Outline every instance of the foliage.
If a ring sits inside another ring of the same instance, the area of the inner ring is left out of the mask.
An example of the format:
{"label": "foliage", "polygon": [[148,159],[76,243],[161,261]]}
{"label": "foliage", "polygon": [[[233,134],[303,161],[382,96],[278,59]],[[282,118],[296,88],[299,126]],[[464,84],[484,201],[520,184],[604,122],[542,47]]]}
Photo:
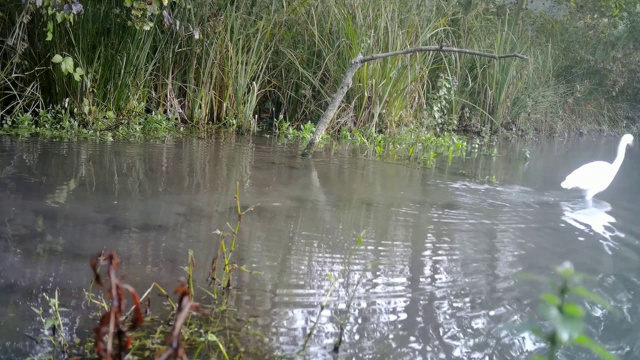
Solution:
{"label": "foliage", "polygon": [[43,353],[39,354],[38,358],[56,358],[61,356],[68,355],[69,347],[69,343],[68,339],[69,335],[65,327],[61,314],[62,312],[66,312],[69,310],[59,305],[59,290],[56,288],[54,296],[42,295],[46,301],[48,306],[47,312],[40,307],[38,308],[32,307],[32,310],[37,314],[42,326],[41,333],[33,340],[41,344],[45,339],[47,348]]}
{"label": "foliage", "polygon": [[581,285],[582,274],[575,272],[572,263],[566,262],[556,269],[556,273],[560,276],[560,283],[552,285],[554,293],[546,293],[541,296],[542,303],[540,307],[540,312],[546,320],[546,327],[532,326],[529,330],[548,345],[548,352],[546,357],[540,356],[534,356],[535,359],[554,359],[558,351],[562,346],[571,345],[576,345],[587,348],[603,359],[617,359],[611,353],[584,333],[584,324],[585,312],[582,306],[570,299],[571,295],[584,300],[591,301],[605,308],[611,308],[605,300]]}
{"label": "foliage", "polygon": [[[236,203],[237,217],[237,221],[235,227],[229,226],[230,232],[223,232],[219,230],[215,232],[220,238],[219,246],[215,256],[213,258],[209,274],[209,281],[213,286],[212,293],[217,299],[217,287],[221,285],[224,290],[230,289],[232,285],[232,272],[236,270],[249,271],[243,266],[239,266],[231,260],[234,251],[237,245],[237,239],[243,217],[247,212],[252,211],[254,207],[247,208],[243,211],[240,204],[240,186],[238,181],[236,184],[236,193],[234,199]],[[219,266],[220,257],[222,257],[222,267]],[[231,238],[230,243],[228,238]]]}
{"label": "foliage", "polygon": [[[530,61],[489,60],[461,54],[431,53],[396,57],[369,63],[359,70],[329,133],[339,136],[348,133],[395,135],[411,127],[439,137],[452,132],[487,136],[507,131],[522,135],[537,132],[556,134],[579,130],[612,130],[630,127],[640,71],[640,7],[638,0],[584,1],[558,0],[543,10],[528,10],[528,1],[396,1],[333,0],[318,2],[305,0],[240,2],[236,1],[112,0],[82,5],[77,1],[12,1],[0,11],[0,120],[11,129],[20,127],[24,116],[40,117],[42,113],[55,114],[53,121],[66,129],[69,113],[80,131],[70,134],[51,124],[45,132],[36,121],[34,134],[96,137],[122,126],[127,137],[148,116],[160,116],[165,127],[187,126],[205,134],[214,129],[229,129],[249,133],[277,127],[284,138],[306,140],[351,61],[358,54],[367,55],[421,45],[439,44],[491,52],[528,54]],[[24,128],[7,131],[25,134]]]}
{"label": "foliage", "polygon": [[60,139],[79,138],[92,138],[108,140],[118,139],[133,140],[139,140],[143,138],[158,139],[180,136],[188,132],[181,126],[177,125],[175,121],[159,114],[150,114],[143,117],[136,117],[126,120],[116,118],[113,112],[100,113],[95,109],[89,108],[85,101],[83,110],[86,115],[75,116],[68,111],[58,107],[50,111],[41,111],[35,117],[30,114],[16,114],[1,121],[0,133],[17,135],[22,137],[37,136],[51,137]]}

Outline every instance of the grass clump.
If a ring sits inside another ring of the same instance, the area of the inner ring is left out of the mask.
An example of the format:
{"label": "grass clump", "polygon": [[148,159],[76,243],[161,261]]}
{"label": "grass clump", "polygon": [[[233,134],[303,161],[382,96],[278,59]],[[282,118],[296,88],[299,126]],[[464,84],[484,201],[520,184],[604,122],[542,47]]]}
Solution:
{"label": "grass clump", "polygon": [[[490,135],[506,132],[524,135],[536,132],[555,134],[578,131],[632,129],[631,115],[638,112],[634,104],[638,83],[640,9],[636,0],[627,0],[620,6],[589,0],[577,6],[559,0],[542,9],[530,9],[527,1],[393,1],[333,0],[318,2],[305,0],[240,2],[155,0],[143,3],[115,0],[94,3],[31,1],[10,1],[0,12],[0,119],[11,128],[20,128],[23,115],[39,118],[41,113],[53,114],[64,130],[69,120],[57,108],[69,109],[79,128],[87,129],[81,136],[98,136],[97,127],[112,128],[114,118],[120,127],[134,129],[147,117],[161,116],[166,127],[177,128],[181,124],[205,134],[216,128],[251,133],[272,128],[281,116],[291,130],[316,124],[351,60],[359,54],[368,55],[423,45],[442,45],[491,52],[528,54],[529,61],[494,61],[461,54],[428,53],[390,58],[368,64],[358,71],[330,132],[336,137],[343,131],[391,135],[416,125],[435,137],[451,132]],[[37,133],[49,136],[58,132],[54,129]]]}

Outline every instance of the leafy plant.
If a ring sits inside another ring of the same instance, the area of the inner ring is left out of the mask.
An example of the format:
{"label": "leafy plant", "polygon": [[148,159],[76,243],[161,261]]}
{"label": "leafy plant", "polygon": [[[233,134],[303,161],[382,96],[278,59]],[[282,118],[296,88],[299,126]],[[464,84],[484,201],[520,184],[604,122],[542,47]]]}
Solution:
{"label": "leafy plant", "polygon": [[55,358],[57,353],[64,354],[68,352],[69,344],[67,338],[68,334],[66,333],[63,321],[60,313],[69,311],[70,310],[60,306],[59,299],[59,290],[56,288],[54,295],[50,297],[46,294],[42,294],[47,303],[48,307],[47,311],[43,310],[42,307],[37,308],[31,307],[33,311],[37,314],[42,326],[42,332],[34,340],[39,343],[45,340],[53,347],[52,352],[52,357]]}
{"label": "leafy plant", "polygon": [[231,289],[232,283],[232,272],[236,270],[248,271],[245,266],[239,266],[232,260],[232,256],[237,244],[237,239],[243,217],[246,213],[252,210],[256,205],[242,210],[240,203],[240,185],[238,181],[236,184],[236,192],[234,198],[236,204],[237,216],[237,221],[235,227],[228,225],[230,232],[223,232],[217,229],[215,232],[220,238],[219,246],[215,256],[213,257],[209,274],[209,281],[213,286],[213,295],[217,298],[217,286],[221,286],[225,290]]}
{"label": "leafy plant", "polygon": [[616,357],[599,344],[584,333],[584,324],[585,312],[583,307],[578,303],[571,300],[572,297],[593,302],[607,309],[612,308],[605,300],[582,285],[581,281],[584,275],[576,272],[571,262],[565,262],[555,270],[560,278],[559,283],[551,282],[553,292],[545,293],[541,296],[540,312],[547,322],[540,326],[531,326],[529,330],[541,340],[547,344],[548,348],[547,356],[536,355],[532,358],[540,360],[555,359],[557,353],[562,346],[577,345],[588,349],[603,359],[610,360],[616,359]]}
{"label": "leafy plant", "polygon": [[[123,282],[118,278],[117,273],[119,262],[116,253],[107,251],[97,255],[91,259],[91,266],[94,276],[94,283],[99,287],[103,287],[102,277],[99,272],[100,267],[106,268],[106,274],[109,285],[107,289],[110,303],[108,311],[100,317],[99,324],[95,329],[95,350],[97,355],[103,359],[111,359],[113,358],[124,359],[128,350],[131,346],[131,339],[129,332],[137,328],[143,323],[144,319],[139,298],[135,290],[129,285]],[[129,327],[124,327],[121,321],[125,312],[125,291],[129,293],[133,301],[134,309],[134,313]],[[117,349],[114,351],[114,346],[117,342]]]}

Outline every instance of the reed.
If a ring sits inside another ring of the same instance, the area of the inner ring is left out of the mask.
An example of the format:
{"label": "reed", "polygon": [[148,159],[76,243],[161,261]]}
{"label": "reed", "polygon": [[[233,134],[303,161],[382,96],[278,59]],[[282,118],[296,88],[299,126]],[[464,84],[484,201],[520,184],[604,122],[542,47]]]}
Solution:
{"label": "reed", "polygon": [[[429,53],[391,58],[367,64],[358,71],[330,132],[352,131],[393,136],[409,127],[438,136],[454,131],[478,134],[549,132],[622,128],[637,88],[637,65],[640,54],[631,44],[638,39],[638,9],[626,9],[625,15],[609,22],[595,21],[570,12],[563,16],[525,10],[495,2],[428,1],[296,0],[288,2],[266,0],[246,2],[208,1],[171,1],[138,17],[119,0],[109,0],[85,5],[83,14],[61,16],[60,21],[34,2],[14,1],[0,12],[0,119],[7,128],[15,127],[16,118],[28,114],[35,118],[43,110],[66,113],[78,126],[96,132],[113,131],[147,115],[162,115],[174,128],[179,123],[206,133],[215,127],[250,133],[272,128],[279,116],[293,128],[317,121],[350,62],[358,54],[368,55],[423,45],[440,44],[498,53],[515,52],[528,54],[530,61],[490,61],[460,54]],[[73,78],[50,61],[57,55],[71,58],[84,74]]]}

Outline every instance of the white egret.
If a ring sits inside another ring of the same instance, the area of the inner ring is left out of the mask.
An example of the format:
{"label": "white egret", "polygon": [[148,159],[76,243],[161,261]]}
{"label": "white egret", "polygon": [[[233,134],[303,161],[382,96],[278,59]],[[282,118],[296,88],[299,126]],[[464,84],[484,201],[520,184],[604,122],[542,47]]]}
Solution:
{"label": "white egret", "polygon": [[588,163],[580,167],[567,176],[565,180],[561,183],[562,187],[567,189],[578,188],[583,190],[586,200],[591,200],[594,195],[608,188],[618,171],[624,159],[626,149],[627,145],[632,145],[634,137],[630,134],[625,134],[619,143],[617,155],[612,164],[604,161],[597,161]]}

